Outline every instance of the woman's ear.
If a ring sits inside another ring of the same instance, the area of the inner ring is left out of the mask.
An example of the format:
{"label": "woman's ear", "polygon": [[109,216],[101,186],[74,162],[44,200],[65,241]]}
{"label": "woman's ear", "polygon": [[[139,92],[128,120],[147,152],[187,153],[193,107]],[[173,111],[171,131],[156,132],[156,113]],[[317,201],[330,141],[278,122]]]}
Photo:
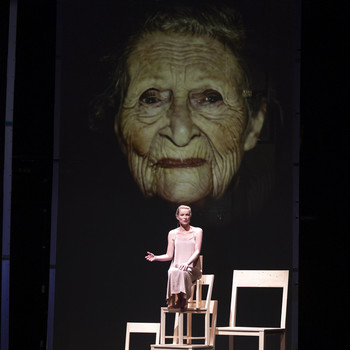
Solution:
{"label": "woman's ear", "polygon": [[253,118],[251,118],[246,135],[246,137],[244,143],[244,151],[247,151],[255,147],[262,129],[266,114],[267,106],[266,102],[262,102],[259,110]]}

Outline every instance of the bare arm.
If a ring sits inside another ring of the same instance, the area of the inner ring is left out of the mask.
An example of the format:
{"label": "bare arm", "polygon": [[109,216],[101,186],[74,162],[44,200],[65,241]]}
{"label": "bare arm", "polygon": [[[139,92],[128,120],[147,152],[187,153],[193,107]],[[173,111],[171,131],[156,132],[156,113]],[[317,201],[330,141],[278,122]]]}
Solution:
{"label": "bare arm", "polygon": [[203,232],[201,228],[196,228],[196,235],[195,250],[193,254],[191,256],[186,263],[180,265],[179,268],[181,270],[187,270],[187,269],[189,265],[197,260],[200,254],[201,249]]}
{"label": "bare arm", "polygon": [[153,262],[154,261],[169,261],[173,259],[174,251],[174,235],[173,231],[170,231],[168,235],[168,240],[167,251],[165,254],[161,255],[154,255],[153,253],[149,252],[147,252],[147,256],[145,256],[146,260]]}

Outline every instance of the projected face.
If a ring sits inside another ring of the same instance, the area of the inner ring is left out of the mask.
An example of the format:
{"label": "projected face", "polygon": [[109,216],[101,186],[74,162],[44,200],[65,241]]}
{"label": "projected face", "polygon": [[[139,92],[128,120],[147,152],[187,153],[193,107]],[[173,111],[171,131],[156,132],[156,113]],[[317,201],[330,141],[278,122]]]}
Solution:
{"label": "projected face", "polygon": [[219,42],[208,37],[188,36],[177,34],[152,33],[141,40],[129,57],[128,64],[130,83],[122,108],[120,124],[115,123],[116,132],[121,135],[132,174],[145,196],[157,196],[172,202],[192,203],[208,196],[218,197],[223,194],[240,165],[244,151],[254,146],[262,125],[263,115],[249,121],[238,84],[240,73],[235,56]]}

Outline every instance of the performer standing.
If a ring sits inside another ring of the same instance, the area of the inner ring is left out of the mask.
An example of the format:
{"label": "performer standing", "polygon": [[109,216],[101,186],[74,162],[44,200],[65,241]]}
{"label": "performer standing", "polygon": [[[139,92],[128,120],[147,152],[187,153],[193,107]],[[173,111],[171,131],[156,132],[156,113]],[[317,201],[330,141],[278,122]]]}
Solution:
{"label": "performer standing", "polygon": [[191,208],[182,204],[177,208],[176,217],[180,226],[170,231],[168,235],[168,244],[166,254],[160,255],[155,255],[151,252],[147,252],[148,256],[144,257],[149,261],[172,261],[168,273],[168,279],[166,299],[169,308],[177,308],[186,309],[188,301],[191,295],[191,287],[194,281],[200,278],[202,273],[199,258],[201,247],[203,230],[198,227],[194,227],[190,225],[191,213]]}

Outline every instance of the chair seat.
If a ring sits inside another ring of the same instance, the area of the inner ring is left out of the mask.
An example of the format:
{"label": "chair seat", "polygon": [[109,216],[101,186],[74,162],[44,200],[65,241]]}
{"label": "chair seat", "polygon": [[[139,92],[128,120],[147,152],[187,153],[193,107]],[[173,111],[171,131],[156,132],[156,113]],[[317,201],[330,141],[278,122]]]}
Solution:
{"label": "chair seat", "polygon": [[216,330],[216,334],[219,335],[229,335],[234,333],[237,335],[249,335],[248,332],[251,335],[257,335],[261,332],[270,333],[283,333],[285,332],[285,328],[281,328],[277,327],[278,328],[268,327],[217,327]]}

